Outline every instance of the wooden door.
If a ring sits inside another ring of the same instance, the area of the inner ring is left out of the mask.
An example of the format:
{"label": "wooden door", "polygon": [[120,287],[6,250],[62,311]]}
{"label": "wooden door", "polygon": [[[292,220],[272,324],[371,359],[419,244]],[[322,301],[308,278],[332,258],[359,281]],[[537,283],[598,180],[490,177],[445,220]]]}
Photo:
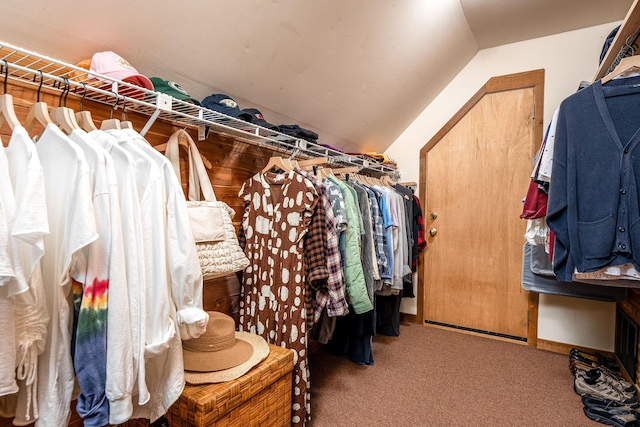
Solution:
{"label": "wooden door", "polygon": [[427,323],[458,328],[525,341],[537,333],[537,324],[529,325],[529,293],[521,288],[522,248],[526,223],[519,218],[522,208],[522,200],[528,188],[535,149],[541,143],[543,70],[491,79],[463,108],[421,151],[421,199],[425,201],[424,214],[428,246],[423,255],[421,266],[423,297],[422,318]]}

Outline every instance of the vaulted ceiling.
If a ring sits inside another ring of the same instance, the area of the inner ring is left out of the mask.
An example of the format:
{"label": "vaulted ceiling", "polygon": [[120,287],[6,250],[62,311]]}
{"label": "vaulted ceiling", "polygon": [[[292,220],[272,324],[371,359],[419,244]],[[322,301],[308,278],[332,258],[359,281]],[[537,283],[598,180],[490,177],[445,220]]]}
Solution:
{"label": "vaulted ceiling", "polygon": [[116,0],[105,2],[3,0],[0,4],[0,40],[71,63],[77,63],[99,51],[112,50],[126,59],[143,74],[177,81],[195,98],[200,99],[212,93],[224,93],[236,100],[241,108],[259,108],[272,124],[296,124],[318,132],[321,142],[353,151],[384,151],[480,49],[568,31],[623,19],[633,0],[401,0],[389,1],[355,0],[329,0],[306,2],[293,0],[245,1],[201,0],[182,1],[160,0],[150,1]]}

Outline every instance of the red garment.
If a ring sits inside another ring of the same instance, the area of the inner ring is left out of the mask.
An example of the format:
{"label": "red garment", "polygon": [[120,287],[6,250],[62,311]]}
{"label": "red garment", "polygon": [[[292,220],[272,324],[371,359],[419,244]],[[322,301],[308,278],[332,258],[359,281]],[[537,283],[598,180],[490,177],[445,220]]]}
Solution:
{"label": "red garment", "polygon": [[526,219],[534,219],[546,216],[547,210],[548,196],[539,186],[535,181],[531,180],[527,195],[524,202],[523,211],[519,218]]}
{"label": "red garment", "polygon": [[420,208],[420,213],[417,217],[418,225],[418,231],[417,235],[418,243],[418,250],[422,250],[426,248],[427,244],[424,233],[424,224],[422,212],[420,202],[417,196],[413,195],[414,199]]}
{"label": "red garment", "polygon": [[[413,195],[414,200],[418,208],[416,214],[416,209],[414,206],[414,216],[417,220],[417,235],[413,237],[417,240],[417,245],[418,251],[422,251],[426,248],[427,244],[424,233],[424,222],[420,202],[417,196]],[[412,271],[416,272],[417,264],[417,257],[412,258]]]}

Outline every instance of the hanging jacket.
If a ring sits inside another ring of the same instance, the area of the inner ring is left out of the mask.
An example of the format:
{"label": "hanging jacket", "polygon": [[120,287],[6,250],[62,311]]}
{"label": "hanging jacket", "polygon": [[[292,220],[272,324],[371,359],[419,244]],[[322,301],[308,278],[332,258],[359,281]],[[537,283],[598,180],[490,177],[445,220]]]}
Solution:
{"label": "hanging jacket", "polygon": [[337,179],[330,177],[329,179],[340,187],[343,193],[347,214],[348,225],[345,238],[345,279],[348,292],[355,314],[363,314],[373,309],[367,290],[360,254],[360,237],[362,226],[362,221],[360,216],[356,193],[353,189]]}

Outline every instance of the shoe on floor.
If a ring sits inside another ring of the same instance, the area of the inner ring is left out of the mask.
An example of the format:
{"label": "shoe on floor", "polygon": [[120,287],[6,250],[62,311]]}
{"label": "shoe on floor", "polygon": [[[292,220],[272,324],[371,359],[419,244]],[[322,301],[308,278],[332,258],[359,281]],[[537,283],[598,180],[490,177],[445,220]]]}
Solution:
{"label": "shoe on floor", "polygon": [[630,396],[609,384],[601,382],[597,382],[593,384],[579,376],[576,376],[574,382],[574,389],[577,394],[584,397],[586,395],[600,399],[613,401],[622,404],[633,405],[638,403],[638,400],[636,396]]}
{"label": "shoe on floor", "polygon": [[619,376],[613,374],[609,371],[603,368],[593,368],[588,370],[576,369],[575,375],[583,377],[588,383],[602,382],[607,383],[629,395],[637,395],[637,390],[635,385],[628,382]]}
{"label": "shoe on floor", "polygon": [[636,413],[619,410],[614,410],[606,411],[591,407],[584,407],[583,411],[587,417],[595,421],[605,424],[618,427],[640,427],[640,422]]}

